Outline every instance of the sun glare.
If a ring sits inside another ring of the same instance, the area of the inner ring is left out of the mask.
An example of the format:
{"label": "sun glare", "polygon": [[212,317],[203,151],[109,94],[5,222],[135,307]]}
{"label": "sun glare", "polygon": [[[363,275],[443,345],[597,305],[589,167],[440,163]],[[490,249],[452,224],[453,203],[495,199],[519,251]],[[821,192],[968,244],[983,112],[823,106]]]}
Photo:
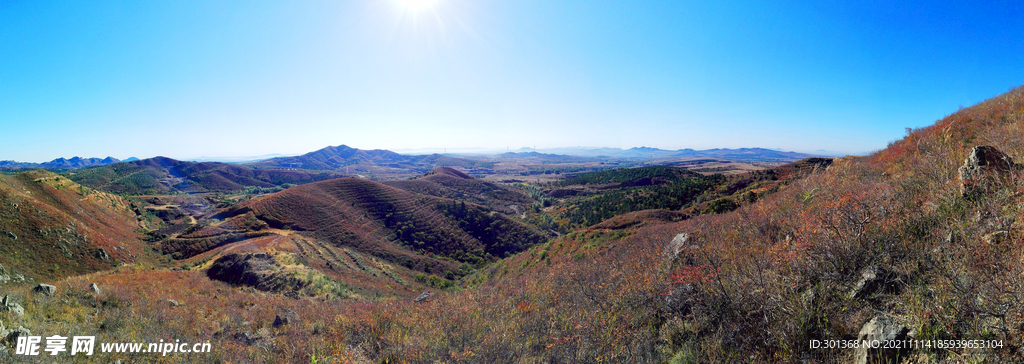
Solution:
{"label": "sun glare", "polygon": [[399,5],[407,10],[413,11],[420,10],[428,8],[437,3],[437,0],[395,0]]}

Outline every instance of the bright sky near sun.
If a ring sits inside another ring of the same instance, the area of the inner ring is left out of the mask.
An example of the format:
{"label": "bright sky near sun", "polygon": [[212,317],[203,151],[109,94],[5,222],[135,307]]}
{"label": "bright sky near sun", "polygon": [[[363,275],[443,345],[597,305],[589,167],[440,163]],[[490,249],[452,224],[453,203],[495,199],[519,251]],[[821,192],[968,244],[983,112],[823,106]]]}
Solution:
{"label": "bright sky near sun", "polygon": [[553,147],[657,147],[663,149],[761,147],[800,151],[871,152],[903,136],[905,127],[919,127],[1024,83],[1024,7],[1021,2],[768,1],[440,0],[251,1],[0,1],[0,160],[40,162],[60,157],[150,157],[158,155],[181,158],[298,154],[341,143],[362,149]]}

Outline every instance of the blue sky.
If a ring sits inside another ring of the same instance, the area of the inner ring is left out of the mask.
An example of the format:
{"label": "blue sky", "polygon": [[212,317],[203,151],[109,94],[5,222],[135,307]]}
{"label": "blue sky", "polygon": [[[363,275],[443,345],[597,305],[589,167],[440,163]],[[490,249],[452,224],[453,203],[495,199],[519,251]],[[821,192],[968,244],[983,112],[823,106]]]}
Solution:
{"label": "blue sky", "polygon": [[765,147],[810,152],[819,149],[857,154],[876,150],[903,136],[905,127],[919,127],[1024,83],[1024,8],[1020,2],[948,3],[936,2],[664,1],[436,0],[420,7],[403,0],[284,1],[119,1],[73,2],[0,0],[0,159],[36,162],[71,156],[128,158],[162,155],[177,158],[252,156],[274,153],[299,154],[339,143],[365,149],[566,147],[571,146],[689,148]]}

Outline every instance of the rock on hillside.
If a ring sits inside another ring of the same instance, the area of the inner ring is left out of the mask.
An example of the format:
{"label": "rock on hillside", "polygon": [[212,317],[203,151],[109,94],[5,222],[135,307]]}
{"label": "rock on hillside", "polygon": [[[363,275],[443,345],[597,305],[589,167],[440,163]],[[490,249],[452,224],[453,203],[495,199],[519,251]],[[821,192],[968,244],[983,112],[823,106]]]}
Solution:
{"label": "rock on hillside", "polygon": [[211,278],[232,284],[252,286],[260,290],[274,292],[285,292],[301,289],[306,283],[284,272],[284,267],[275,260],[269,253],[242,253],[225,255],[215,261],[206,274]]}

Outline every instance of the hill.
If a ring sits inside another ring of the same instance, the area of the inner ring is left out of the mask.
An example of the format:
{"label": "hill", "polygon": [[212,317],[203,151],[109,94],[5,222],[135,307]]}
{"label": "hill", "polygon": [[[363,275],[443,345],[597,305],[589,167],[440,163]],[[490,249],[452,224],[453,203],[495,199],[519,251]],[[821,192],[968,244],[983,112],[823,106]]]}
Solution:
{"label": "hill", "polygon": [[[355,178],[342,178],[298,186],[273,194],[240,203],[214,218],[231,223],[202,230],[187,231],[179,237],[161,242],[162,250],[183,259],[219,246],[267,234],[264,230],[271,229],[299,232],[308,237],[327,242],[337,247],[349,248],[416,271],[452,276],[461,263],[479,264],[516,253],[530,246],[544,241],[546,237],[530,228],[499,213],[494,213],[483,207],[458,201],[415,194],[376,182]],[[228,232],[224,226],[232,226]]]}
{"label": "hill", "polygon": [[544,211],[552,216],[539,224],[566,233],[573,228],[588,227],[620,215],[646,210],[662,210],[679,211],[686,215],[729,212],[743,205],[751,204],[777,191],[783,186],[829,166],[833,159],[819,158],[810,158],[774,168],[727,176],[718,174],[704,175],[682,168],[661,166],[618,169],[578,174],[550,184],[546,189],[537,192],[542,207],[552,206]]}
{"label": "hill", "polygon": [[402,155],[388,150],[363,150],[342,145],[331,146],[299,156],[275,158],[250,164],[255,167],[292,168],[326,171],[342,171],[346,173],[368,173],[401,172],[424,173],[436,167],[449,166],[456,166],[466,168],[473,167],[477,162],[459,158],[450,157],[438,154],[415,156]]}
{"label": "hill", "polygon": [[34,171],[11,175],[0,175],[0,263],[4,268],[0,270],[0,284],[19,276],[30,279],[49,279],[82,274],[110,268],[118,264],[150,260],[142,245],[137,231],[139,224],[134,213],[122,198],[85,187],[50,172]]}
{"label": "hill", "polygon": [[258,169],[243,166],[214,162],[186,162],[163,157],[156,157],[143,160],[119,163],[107,166],[86,168],[66,173],[67,177],[84,185],[112,193],[138,195],[145,194],[224,192],[240,191],[253,188],[278,189],[287,185],[305,183],[339,177],[339,175],[325,172],[313,172],[297,170]]}
{"label": "hill", "polygon": [[508,214],[516,214],[523,211],[535,201],[530,197],[497,184],[477,179],[450,167],[440,167],[429,173],[410,180],[393,181],[383,182],[387,185],[415,193],[464,201],[484,206],[492,210]]}

